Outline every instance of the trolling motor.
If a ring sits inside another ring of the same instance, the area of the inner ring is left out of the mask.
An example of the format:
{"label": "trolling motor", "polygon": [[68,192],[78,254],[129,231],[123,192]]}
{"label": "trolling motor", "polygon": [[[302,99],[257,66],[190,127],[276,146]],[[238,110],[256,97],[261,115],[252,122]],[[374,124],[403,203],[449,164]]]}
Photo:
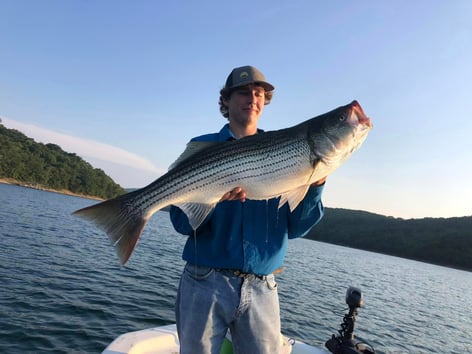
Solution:
{"label": "trolling motor", "polygon": [[338,354],[374,354],[375,350],[370,345],[356,341],[353,332],[358,308],[363,307],[364,303],[361,290],[359,288],[349,287],[346,293],[346,302],[349,307],[349,312],[344,316],[338,336],[333,335],[325,344],[325,345],[331,353]]}

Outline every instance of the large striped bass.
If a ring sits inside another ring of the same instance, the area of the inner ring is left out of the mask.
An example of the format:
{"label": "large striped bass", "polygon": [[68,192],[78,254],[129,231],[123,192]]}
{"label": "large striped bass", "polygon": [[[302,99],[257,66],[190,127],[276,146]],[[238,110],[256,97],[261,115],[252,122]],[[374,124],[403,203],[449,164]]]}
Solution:
{"label": "large striped bass", "polygon": [[305,196],[310,185],[333,172],[361,145],[372,127],[370,119],[366,116],[357,101],[346,105],[292,127],[275,131],[270,131],[227,142],[190,142],[182,155],[170,168],[168,172],[147,186],[143,188],[74,212],[74,214],[89,219],[106,232],[116,249],[122,266],[128,261],[147,222],[155,212],[170,205],[176,205],[185,212],[193,229],[197,229],[226,192],[240,186],[246,193],[246,198],[254,200],[265,200],[280,196],[279,207],[289,202],[289,207],[292,212]]}

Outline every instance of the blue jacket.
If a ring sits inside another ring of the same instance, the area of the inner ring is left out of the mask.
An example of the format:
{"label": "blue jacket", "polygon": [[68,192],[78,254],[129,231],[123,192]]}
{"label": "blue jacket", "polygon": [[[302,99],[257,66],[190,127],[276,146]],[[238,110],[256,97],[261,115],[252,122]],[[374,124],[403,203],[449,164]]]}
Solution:
{"label": "blue jacket", "polygon": [[[319,222],[323,215],[323,206],[321,200],[323,186],[310,187],[306,196],[293,212],[290,212],[287,202],[278,210],[279,198],[274,198],[267,201],[257,201],[248,199],[244,202],[236,201],[226,201],[219,203],[198,228],[195,232],[190,225],[187,217],[178,207],[172,206],[170,210],[171,221],[176,231],[189,237],[183,250],[183,259],[194,264],[218,268],[238,269],[244,272],[260,275],[266,275],[271,273],[282,266],[287,248],[288,239],[305,236],[313,226]],[[219,133],[205,135],[192,139],[192,141],[225,141],[234,139],[227,123]]]}

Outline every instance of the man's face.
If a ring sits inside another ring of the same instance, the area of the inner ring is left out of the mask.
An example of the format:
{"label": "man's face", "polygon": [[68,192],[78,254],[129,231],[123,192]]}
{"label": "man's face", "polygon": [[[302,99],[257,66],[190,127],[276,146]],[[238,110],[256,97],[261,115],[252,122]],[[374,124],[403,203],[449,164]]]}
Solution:
{"label": "man's face", "polygon": [[246,126],[252,124],[257,124],[258,121],[263,111],[265,102],[265,91],[262,86],[252,85],[248,85],[234,90],[227,102],[229,115],[229,120],[240,125]]}

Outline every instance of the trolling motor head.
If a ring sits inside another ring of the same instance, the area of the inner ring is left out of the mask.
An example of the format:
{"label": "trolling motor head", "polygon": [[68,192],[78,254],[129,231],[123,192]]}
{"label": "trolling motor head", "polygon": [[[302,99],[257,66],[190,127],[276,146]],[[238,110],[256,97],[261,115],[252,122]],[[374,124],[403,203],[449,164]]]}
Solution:
{"label": "trolling motor head", "polygon": [[331,353],[338,354],[371,354],[375,353],[373,348],[362,343],[355,341],[353,331],[357,313],[357,309],[364,306],[364,302],[361,289],[352,286],[347,289],[346,296],[346,303],[349,307],[349,312],[344,317],[341,326],[341,330],[338,331],[339,335],[337,336],[333,335],[325,344],[325,345]]}
{"label": "trolling motor head", "polygon": [[346,303],[349,307],[349,309],[354,308],[354,309],[358,308],[363,307],[364,303],[364,302],[361,290],[358,288],[350,286],[347,290],[346,295]]}

